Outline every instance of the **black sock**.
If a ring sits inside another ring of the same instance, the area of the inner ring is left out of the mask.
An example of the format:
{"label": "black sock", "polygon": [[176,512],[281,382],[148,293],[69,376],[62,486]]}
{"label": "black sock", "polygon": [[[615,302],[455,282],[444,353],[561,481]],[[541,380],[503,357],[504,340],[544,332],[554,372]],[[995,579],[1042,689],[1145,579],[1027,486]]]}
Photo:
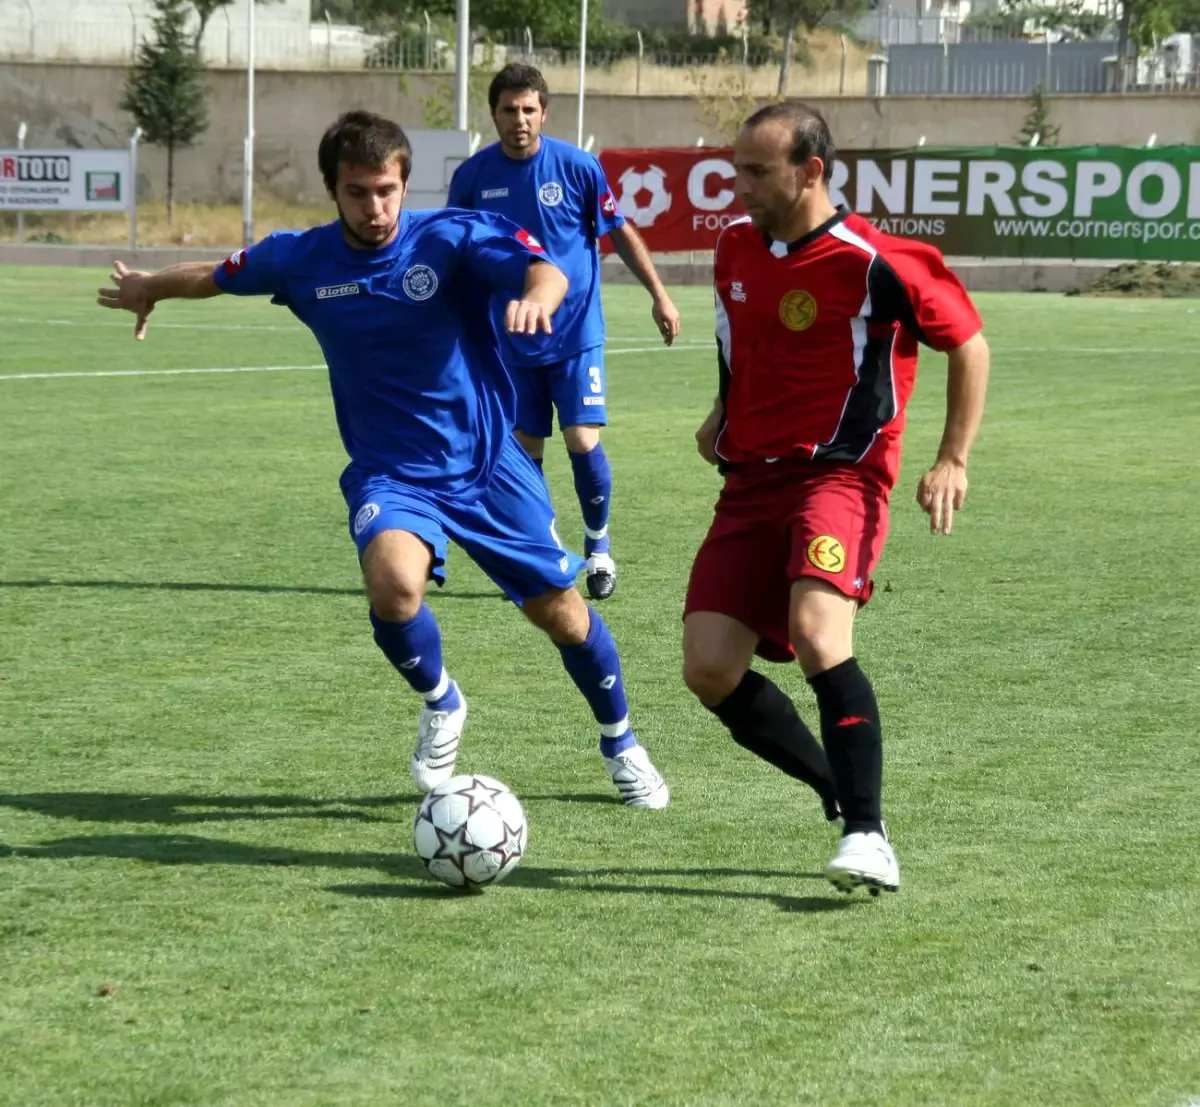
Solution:
{"label": "black sock", "polygon": [[729,730],[737,743],[792,777],[809,785],[821,798],[828,819],[837,818],[837,790],[825,752],[815,737],[799,717],[791,700],[778,686],[758,672],[749,670],[732,694],[711,710]]}
{"label": "black sock", "polygon": [[881,831],[882,741],[878,709],[872,686],[853,657],[809,679],[818,703],[823,741],[833,775],[837,782],[838,797],[845,822],[844,833]]}

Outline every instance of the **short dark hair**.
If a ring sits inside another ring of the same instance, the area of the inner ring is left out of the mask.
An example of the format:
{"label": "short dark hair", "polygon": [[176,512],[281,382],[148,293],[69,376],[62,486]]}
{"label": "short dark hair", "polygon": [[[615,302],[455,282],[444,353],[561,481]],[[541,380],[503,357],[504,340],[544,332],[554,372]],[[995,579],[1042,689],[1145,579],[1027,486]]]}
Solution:
{"label": "short dark hair", "polygon": [[836,147],[826,120],[818,111],[802,103],[794,101],[786,101],[767,105],[757,110],[745,120],[744,126],[750,128],[769,121],[780,121],[792,126],[792,146],[788,160],[794,165],[802,165],[815,156],[821,158],[824,166],[823,179],[827,182],[831,179],[836,152]]}
{"label": "short dark hair", "polygon": [[488,96],[490,110],[494,115],[501,95],[506,92],[518,92],[533,91],[538,93],[541,107],[545,110],[549,99],[549,91],[548,86],[540,70],[534,66],[522,63],[509,63],[496,73],[489,87]]}
{"label": "short dark hair", "polygon": [[343,113],[324,133],[318,148],[318,165],[329,193],[335,192],[340,164],[378,168],[382,168],[395,158],[399,161],[402,181],[407,183],[411,170],[411,145],[402,127],[393,121],[377,114],[361,110]]}

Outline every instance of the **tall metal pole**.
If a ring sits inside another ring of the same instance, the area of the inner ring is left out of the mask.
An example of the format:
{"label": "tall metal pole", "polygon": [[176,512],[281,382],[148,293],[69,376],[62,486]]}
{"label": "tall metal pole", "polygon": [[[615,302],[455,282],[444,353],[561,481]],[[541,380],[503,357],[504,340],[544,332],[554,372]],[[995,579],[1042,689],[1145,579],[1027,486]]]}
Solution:
{"label": "tall metal pole", "polygon": [[582,147],[584,140],[583,133],[584,121],[585,80],[587,37],[588,0],[581,0],[578,93],[577,124],[577,146]]}
{"label": "tall metal pole", "polygon": [[244,153],[243,194],[243,246],[250,246],[254,240],[253,219],[253,180],[255,137],[254,109],[255,39],[255,0],[247,0],[247,114]]}
{"label": "tall metal pole", "polygon": [[[24,243],[25,237],[24,210],[17,212],[16,223],[17,242],[20,244]],[[27,122],[21,121],[18,126],[17,135],[17,148],[19,151],[25,149],[25,142],[27,131]]]}
{"label": "tall metal pole", "polygon": [[130,181],[128,185],[129,205],[129,243],[131,254],[135,253],[137,248],[137,218],[138,155],[142,130],[139,126],[134,128],[130,138]]}
{"label": "tall metal pole", "polygon": [[471,66],[470,15],[470,0],[457,0],[456,80],[455,111],[455,129],[459,131],[468,131],[468,112],[469,78]]}

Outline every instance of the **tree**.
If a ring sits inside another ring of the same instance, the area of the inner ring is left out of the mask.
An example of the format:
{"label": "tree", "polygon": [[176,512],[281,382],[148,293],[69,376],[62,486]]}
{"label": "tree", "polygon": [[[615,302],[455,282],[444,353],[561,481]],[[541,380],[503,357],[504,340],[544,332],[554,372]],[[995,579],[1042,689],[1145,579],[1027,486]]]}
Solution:
{"label": "tree", "polygon": [[783,45],[777,94],[782,97],[787,95],[790,70],[797,31],[802,30],[807,36],[822,22],[849,22],[868,8],[868,0],[750,0],[748,17],[761,22],[767,31],[776,28],[783,34]]}
{"label": "tree", "polygon": [[1082,0],[1002,0],[999,6],[971,14],[965,22],[969,25],[984,27],[1017,38],[1022,37],[1027,26],[1041,31],[1060,32],[1071,38],[1094,39],[1101,35],[1110,22],[1107,17],[1087,8]]}
{"label": "tree", "polygon": [[174,221],[174,157],[176,149],[188,147],[208,127],[208,112],[201,65],[186,27],[189,15],[189,0],[154,0],[153,40],[144,39],[139,46],[137,60],[126,83],[120,107],[134,117],[147,143],[167,148],[167,223]]}
{"label": "tree", "polygon": [[1182,5],[1178,0],[1122,0],[1119,24],[1117,56],[1120,60],[1118,91],[1126,91],[1129,81],[1131,44],[1135,57],[1153,49],[1161,39],[1172,33],[1176,28]]}
{"label": "tree", "polygon": [[[191,0],[191,4],[198,18],[198,23],[194,33],[193,42],[193,50],[199,57],[205,29],[217,9],[230,5],[235,0]],[[255,0],[259,3],[271,2],[269,0]]]}
{"label": "tree", "polygon": [[1020,134],[1016,138],[1017,143],[1023,146],[1032,146],[1035,136],[1039,145],[1048,146],[1057,145],[1061,127],[1051,122],[1049,100],[1045,93],[1044,85],[1039,82],[1029,97],[1030,110],[1024,121]]}

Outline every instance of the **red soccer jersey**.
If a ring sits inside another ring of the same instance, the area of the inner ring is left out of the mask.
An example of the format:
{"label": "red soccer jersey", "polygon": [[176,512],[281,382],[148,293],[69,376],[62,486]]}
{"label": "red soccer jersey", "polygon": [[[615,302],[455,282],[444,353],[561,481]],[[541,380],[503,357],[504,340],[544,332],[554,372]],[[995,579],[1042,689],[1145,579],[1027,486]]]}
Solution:
{"label": "red soccer jersey", "polygon": [[718,240],[715,257],[716,314],[724,421],[716,441],[717,454],[729,464],[792,458],[869,465],[894,484],[907,403],[915,382],[919,341],[942,352],[963,344],[981,329],[982,321],[963,286],[934,247],[917,241],[883,234],[858,215],[842,212],[804,238],[789,244],[770,240],[745,220],[728,225]]}

